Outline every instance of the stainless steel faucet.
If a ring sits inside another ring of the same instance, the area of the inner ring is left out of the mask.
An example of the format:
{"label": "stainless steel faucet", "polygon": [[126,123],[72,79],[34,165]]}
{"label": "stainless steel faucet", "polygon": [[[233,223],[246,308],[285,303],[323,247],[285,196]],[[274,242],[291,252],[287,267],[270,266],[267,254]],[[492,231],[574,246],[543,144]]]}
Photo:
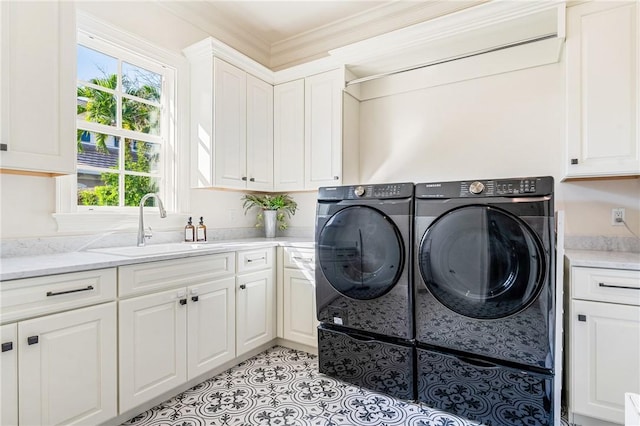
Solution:
{"label": "stainless steel faucet", "polygon": [[149,233],[146,233],[144,225],[144,217],[143,213],[144,205],[147,199],[152,197],[157,200],[158,206],[160,213],[160,218],[166,218],[167,214],[165,210],[161,199],[157,193],[147,193],[142,197],[140,201],[139,214],[139,226],[137,240],[137,246],[141,247],[145,246],[145,239],[152,236],[150,227],[149,229]]}

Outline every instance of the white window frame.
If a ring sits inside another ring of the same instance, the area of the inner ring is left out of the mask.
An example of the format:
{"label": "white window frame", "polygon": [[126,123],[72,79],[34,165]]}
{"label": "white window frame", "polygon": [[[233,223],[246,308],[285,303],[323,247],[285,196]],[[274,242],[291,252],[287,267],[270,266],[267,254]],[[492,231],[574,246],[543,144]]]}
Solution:
{"label": "white window frame", "polygon": [[[169,214],[167,219],[159,220],[152,219],[157,215],[149,215],[154,229],[174,229],[182,226],[189,209],[189,189],[188,80],[188,65],[185,58],[180,55],[155,46],[142,39],[86,14],[78,12],[77,18],[78,44],[92,38],[90,48],[95,44],[105,46],[106,50],[96,49],[109,54],[109,45],[134,57],[134,64],[143,67],[147,64],[151,71],[160,66],[167,69],[174,78],[165,78],[163,89],[170,97],[167,110],[162,113],[168,115],[167,125],[161,129],[167,138],[163,143],[161,158],[162,181],[160,195]],[[138,207],[90,206],[77,206],[77,175],[70,175],[56,178],[56,212],[53,216],[57,222],[59,232],[84,232],[133,230],[137,228]],[[88,128],[92,128],[92,123],[88,123]]]}

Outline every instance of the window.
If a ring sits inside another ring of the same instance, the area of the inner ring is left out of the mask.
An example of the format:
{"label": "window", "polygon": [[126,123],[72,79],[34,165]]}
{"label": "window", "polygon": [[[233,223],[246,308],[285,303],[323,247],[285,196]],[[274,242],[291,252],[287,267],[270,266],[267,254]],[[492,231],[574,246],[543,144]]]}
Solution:
{"label": "window", "polygon": [[56,181],[56,212],[54,216],[60,232],[87,232],[137,229],[137,206],[143,193],[158,192],[166,209],[173,214],[156,225],[154,229],[171,229],[182,224],[189,208],[188,91],[188,64],[182,55],[164,49],[83,13],[78,13],[77,66],[70,69],[76,80],[77,138],[68,142],[78,145],[77,174],[58,177]]}
{"label": "window", "polygon": [[77,202],[78,206],[102,207],[107,206],[121,207],[138,205],[143,195],[150,192],[162,192],[164,170],[162,161],[164,148],[168,143],[165,113],[170,95],[165,88],[165,81],[172,73],[167,67],[81,33],[79,37],[77,49],[77,130]]}

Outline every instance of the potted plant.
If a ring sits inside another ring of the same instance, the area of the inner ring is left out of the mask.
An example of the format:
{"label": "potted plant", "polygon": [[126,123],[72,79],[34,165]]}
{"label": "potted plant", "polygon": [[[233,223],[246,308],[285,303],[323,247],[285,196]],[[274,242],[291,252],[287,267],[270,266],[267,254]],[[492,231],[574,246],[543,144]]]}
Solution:
{"label": "potted plant", "polygon": [[246,215],[249,210],[256,208],[260,210],[257,216],[257,227],[265,226],[265,236],[269,238],[275,237],[275,231],[276,225],[281,231],[287,228],[286,218],[294,215],[297,208],[297,203],[287,194],[278,194],[274,195],[270,194],[248,194],[243,196],[243,205]]}

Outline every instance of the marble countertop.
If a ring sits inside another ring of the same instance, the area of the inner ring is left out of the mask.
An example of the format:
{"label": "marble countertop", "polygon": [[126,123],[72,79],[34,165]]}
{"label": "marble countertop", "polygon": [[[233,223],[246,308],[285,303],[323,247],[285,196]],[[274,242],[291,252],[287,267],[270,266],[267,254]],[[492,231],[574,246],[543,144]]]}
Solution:
{"label": "marble countertop", "polygon": [[570,266],[618,269],[635,270],[640,270],[640,253],[630,252],[596,251],[594,250],[565,250],[565,256],[569,261]]}
{"label": "marble countertop", "polygon": [[314,248],[313,240],[302,238],[288,238],[258,238],[208,242],[204,248],[181,252],[151,254],[137,257],[133,256],[123,256],[92,251],[82,251],[34,256],[27,256],[4,258],[0,258],[0,281],[5,281],[64,273],[75,272],[140,263],[189,257],[241,250],[248,250],[267,246],[279,246],[309,248]]}

